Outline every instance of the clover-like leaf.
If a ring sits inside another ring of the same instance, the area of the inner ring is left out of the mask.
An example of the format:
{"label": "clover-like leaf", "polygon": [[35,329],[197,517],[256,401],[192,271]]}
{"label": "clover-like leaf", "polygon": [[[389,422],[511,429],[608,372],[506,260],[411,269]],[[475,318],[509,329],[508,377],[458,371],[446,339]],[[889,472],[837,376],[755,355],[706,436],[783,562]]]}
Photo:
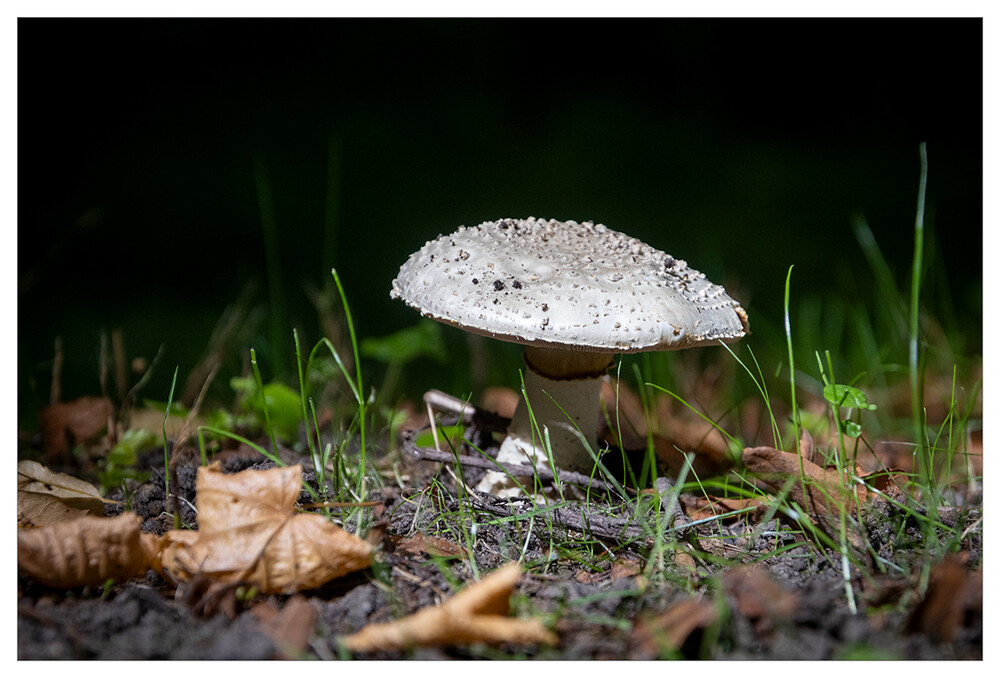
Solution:
{"label": "clover-like leaf", "polygon": [[830,403],[835,406],[845,408],[855,408],[873,411],[877,409],[876,405],[868,402],[865,393],[859,389],[851,386],[840,384],[827,384],[823,389],[824,398]]}

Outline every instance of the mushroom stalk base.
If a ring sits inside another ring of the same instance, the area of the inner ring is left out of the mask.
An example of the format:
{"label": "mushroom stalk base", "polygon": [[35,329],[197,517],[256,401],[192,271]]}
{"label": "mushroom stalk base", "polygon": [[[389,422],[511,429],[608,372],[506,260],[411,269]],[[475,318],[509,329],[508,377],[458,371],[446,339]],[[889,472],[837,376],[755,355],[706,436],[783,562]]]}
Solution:
{"label": "mushroom stalk base", "polygon": [[587,451],[586,444],[596,453],[596,437],[600,422],[600,397],[602,377],[595,377],[567,380],[554,380],[537,373],[529,366],[524,375],[525,392],[520,401],[509,429],[509,434],[526,442],[529,447],[533,444],[541,453],[544,460],[544,436],[547,429],[554,462],[557,467],[575,471],[589,472],[593,465],[593,460]]}
{"label": "mushroom stalk base", "polygon": [[[559,469],[588,473],[592,470],[594,462],[586,447],[597,453],[596,439],[601,419],[600,396],[604,369],[611,360],[611,355],[601,357],[605,362],[601,370],[595,370],[593,353],[586,357],[587,368],[576,373],[584,372],[587,376],[572,378],[550,378],[540,373],[547,365],[537,363],[537,354],[526,358],[527,369],[524,374],[524,391],[505,439],[497,455],[497,461],[502,464],[532,464],[549,466],[544,437],[547,429],[554,465]],[[510,494],[516,486],[504,473],[491,471],[483,478],[477,489],[494,494]],[[574,357],[558,356],[561,373],[572,372],[564,366]]]}

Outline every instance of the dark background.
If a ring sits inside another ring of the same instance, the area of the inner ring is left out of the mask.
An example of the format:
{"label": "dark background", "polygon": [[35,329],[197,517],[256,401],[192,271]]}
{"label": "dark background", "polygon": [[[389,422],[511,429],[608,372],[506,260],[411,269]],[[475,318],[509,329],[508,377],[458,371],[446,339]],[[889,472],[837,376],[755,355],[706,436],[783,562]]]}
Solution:
{"label": "dark background", "polygon": [[[907,285],[919,172],[918,144],[926,141],[929,158],[927,258],[934,290],[925,302],[963,334],[965,351],[982,351],[982,21],[975,20],[20,20],[18,26],[18,362],[21,421],[47,400],[54,338],[64,339],[64,399],[97,391],[100,333],[122,328],[129,355],[151,357],[165,344],[161,365],[144,394],[165,401],[174,365],[183,380],[204,351],[212,328],[252,280],[258,283],[251,303],[266,306],[271,295],[260,199],[263,195],[278,237],[270,247],[283,304],[249,336],[267,376],[291,365],[291,327],[311,346],[321,333],[305,287],[326,285],[331,265],[341,274],[361,337],[383,335],[415,323],[418,315],[387,294],[404,258],[439,233],[497,218],[530,216],[600,221],[687,261],[732,291],[748,309],[759,342],[779,334],[785,274],[794,263],[793,297],[848,295],[864,304],[873,280],[850,228],[852,216],[863,213],[901,286]],[[463,369],[439,370],[441,386],[469,390]],[[459,351],[464,342],[449,330],[445,337]],[[275,318],[286,343],[275,347]]]}

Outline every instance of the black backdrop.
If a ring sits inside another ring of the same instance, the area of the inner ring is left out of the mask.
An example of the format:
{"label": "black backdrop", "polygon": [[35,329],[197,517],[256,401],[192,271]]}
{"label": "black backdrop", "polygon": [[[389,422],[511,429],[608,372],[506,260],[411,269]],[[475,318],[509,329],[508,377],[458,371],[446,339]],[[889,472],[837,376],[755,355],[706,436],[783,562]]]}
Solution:
{"label": "black backdrop", "polygon": [[[951,294],[954,316],[975,339],[981,331],[982,189],[982,21],[961,20],[29,20],[18,22],[18,399],[26,411],[46,398],[54,337],[64,340],[66,397],[96,390],[99,332],[122,327],[130,354],[152,356],[165,341],[164,365],[147,394],[164,400],[174,364],[183,377],[201,354],[214,323],[251,280],[259,282],[258,300],[267,303],[269,291],[259,188],[264,177],[276,229],[284,323],[315,341],[319,327],[302,287],[321,284],[334,264],[343,277],[362,336],[382,335],[417,321],[413,312],[387,298],[391,280],[405,257],[437,233],[495,218],[532,216],[599,221],[645,240],[741,291],[757,327],[778,322],[786,268],[795,263],[795,293],[865,294],[872,280],[851,231],[851,215],[862,211],[902,284],[909,266],[919,167],[917,144],[926,141],[929,155],[929,259]],[[266,322],[255,341],[266,368],[291,358],[271,355]]]}

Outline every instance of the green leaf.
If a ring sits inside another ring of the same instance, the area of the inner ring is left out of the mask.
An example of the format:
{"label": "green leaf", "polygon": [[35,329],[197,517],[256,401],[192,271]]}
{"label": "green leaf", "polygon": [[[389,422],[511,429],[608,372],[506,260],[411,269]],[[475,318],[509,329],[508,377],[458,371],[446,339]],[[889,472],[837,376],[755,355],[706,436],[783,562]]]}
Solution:
{"label": "green leaf", "polygon": [[110,451],[107,458],[108,463],[121,467],[131,466],[136,463],[138,452],[154,447],[158,447],[160,443],[160,436],[146,429],[141,428],[127,430],[119,441]]}
{"label": "green leaf", "polygon": [[[464,435],[465,427],[461,424],[450,426],[438,426],[437,428],[439,439],[444,446],[443,450],[448,448],[446,441],[451,440],[453,445],[458,445]],[[414,442],[419,447],[434,448],[434,442],[433,433],[429,430],[424,430],[416,438]]]}
{"label": "green leaf", "polygon": [[418,324],[401,330],[387,336],[376,338],[366,338],[361,342],[360,351],[363,356],[374,359],[385,364],[392,363],[406,364],[420,357],[429,357],[441,363],[446,362],[447,358],[439,323],[425,319]]}
{"label": "green leaf", "polygon": [[[301,419],[301,401],[298,392],[279,382],[274,382],[263,385],[262,390],[267,409],[268,416],[276,433],[286,440],[295,440],[298,435],[298,429]],[[265,415],[261,399],[257,397],[257,388],[254,379],[249,377],[234,377],[229,383],[234,390],[246,393],[245,406],[261,418]]]}
{"label": "green leaf", "polygon": [[854,387],[840,384],[829,384],[824,387],[823,393],[826,400],[833,405],[844,408],[855,408],[869,410],[874,410],[878,408],[875,404],[868,403],[866,395],[860,390]]}
{"label": "green leaf", "polygon": [[840,423],[841,432],[845,435],[852,438],[858,438],[861,434],[861,426],[857,423],[851,420],[842,420]]}

